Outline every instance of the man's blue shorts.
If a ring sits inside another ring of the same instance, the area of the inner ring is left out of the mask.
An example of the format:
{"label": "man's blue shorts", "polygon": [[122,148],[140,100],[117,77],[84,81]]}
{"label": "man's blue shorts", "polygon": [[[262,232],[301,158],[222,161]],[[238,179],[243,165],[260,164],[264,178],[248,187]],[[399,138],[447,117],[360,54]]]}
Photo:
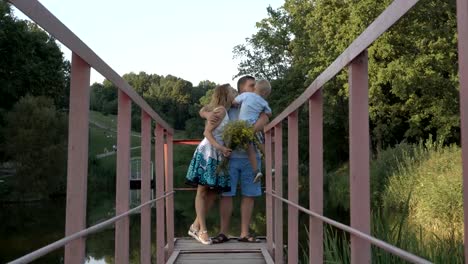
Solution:
{"label": "man's blue shorts", "polygon": [[[241,192],[242,196],[254,197],[261,196],[262,193],[261,188],[261,181],[254,183],[253,182],[256,175],[254,173],[251,165],[248,158],[231,158],[229,162],[229,171],[231,182],[231,192],[225,192],[221,195],[226,196],[235,196],[240,179]],[[257,159],[258,168],[261,169],[261,160]]]}

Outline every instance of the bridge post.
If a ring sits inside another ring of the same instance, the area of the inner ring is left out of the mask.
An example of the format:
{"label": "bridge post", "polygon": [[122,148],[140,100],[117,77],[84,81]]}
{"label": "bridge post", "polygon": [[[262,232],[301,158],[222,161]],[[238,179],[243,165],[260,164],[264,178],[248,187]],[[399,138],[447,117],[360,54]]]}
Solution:
{"label": "bridge post", "polygon": [[[298,161],[299,157],[298,148],[298,110],[296,110],[288,116],[288,200],[293,203],[298,204],[298,170],[299,166]],[[298,263],[298,218],[299,216],[298,209],[288,204],[288,263]]]}
{"label": "bridge post", "polygon": [[[274,127],[274,149],[275,157],[274,161],[275,165],[275,182],[274,180],[275,188],[275,192],[278,196],[282,197],[283,193],[282,178],[283,177],[282,172],[282,150],[282,124],[280,123]],[[279,264],[283,263],[283,203],[281,200],[275,199],[275,208],[274,212],[275,216],[274,236],[275,244],[274,257],[275,263]]]}
{"label": "bridge post", "polygon": [[[164,128],[159,124],[156,125],[155,133],[156,137],[155,142],[155,170],[156,174],[155,185],[155,194],[156,198],[163,196],[165,187],[164,182],[164,177],[165,172],[164,165]],[[164,204],[165,199],[161,199],[156,202],[156,264],[165,263],[165,211]]]}
{"label": "bridge post", "polygon": [[[131,118],[131,100],[125,93],[119,90],[118,95],[117,139],[116,190],[116,215],[122,214],[129,210],[129,193],[130,155],[130,148]],[[115,263],[129,263],[129,217],[127,216],[117,221],[115,225]]]}
{"label": "bridge post", "polygon": [[[351,227],[355,228],[367,234],[370,234],[370,187],[369,164],[370,155],[369,142],[369,127],[368,94],[368,62],[367,51],[364,51],[352,61],[349,67],[349,94],[350,92],[349,107],[350,140],[350,195]],[[351,234],[351,263],[356,264],[371,263],[371,247],[369,242]]]}
{"label": "bridge post", "polygon": [[[66,223],[65,236],[67,236],[86,228],[87,181],[88,167],[89,112],[90,90],[90,66],[76,54],[72,53],[70,93],[69,126],[68,147],[67,182]],[[73,241],[65,246],[65,263],[69,264],[74,263],[83,263],[85,259],[85,238],[81,238]]]}
{"label": "bridge post", "polygon": [[267,242],[267,248],[270,255],[273,255],[273,228],[274,224],[273,213],[273,200],[272,202],[273,196],[269,195],[272,191],[272,138],[271,134],[272,130],[270,130],[265,133],[265,170],[266,174],[265,181],[267,195],[266,196],[266,220],[267,227],[266,225],[267,232],[266,236]]}
{"label": "bridge post", "polygon": [[[309,198],[310,210],[321,215],[323,214],[323,114],[322,91],[320,88],[309,100]],[[323,224],[320,220],[310,216],[309,219],[309,263],[323,263]]]}
{"label": "bridge post", "polygon": [[[141,204],[145,203],[151,200],[151,145],[152,147],[151,138],[151,117],[143,110],[141,110]],[[151,204],[141,209],[141,231],[140,254],[140,260],[142,264],[151,264]]]}
{"label": "bridge post", "polygon": [[[169,193],[173,191],[173,135],[166,132],[166,143],[164,146],[165,168],[165,181],[166,193]],[[166,224],[167,228],[166,230],[167,236],[168,252],[167,256],[170,256],[172,254],[174,246],[174,195],[172,194],[166,198]]]}
{"label": "bridge post", "polygon": [[457,18],[458,40],[459,77],[460,79],[460,118],[461,134],[462,156],[463,182],[463,194],[464,216],[464,238],[465,244],[464,242],[465,263],[468,263],[468,243],[466,242],[468,238],[468,162],[468,2],[465,0],[457,0]]}

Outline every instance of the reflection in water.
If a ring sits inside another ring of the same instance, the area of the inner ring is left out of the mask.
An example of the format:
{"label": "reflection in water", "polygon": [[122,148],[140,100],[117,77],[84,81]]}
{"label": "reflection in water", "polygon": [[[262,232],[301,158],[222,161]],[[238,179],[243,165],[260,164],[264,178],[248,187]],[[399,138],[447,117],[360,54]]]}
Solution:
{"label": "reflection in water", "polygon": [[[53,242],[64,237],[65,227],[65,199],[35,203],[0,205],[0,263],[5,263]],[[86,245],[87,263],[114,263],[114,227],[109,228],[88,237]],[[88,197],[88,209],[87,222],[90,226],[114,216],[115,195],[111,192],[89,192]],[[193,203],[195,192],[176,192],[175,197],[175,236],[186,236],[186,232],[195,215]],[[139,263],[140,235],[140,217],[138,213],[130,217],[130,263]],[[265,235],[265,225],[264,198],[260,198],[255,209],[252,227],[255,233]],[[238,235],[240,228],[240,201],[236,198],[233,213],[231,235]],[[210,228],[210,234],[215,235],[219,229],[218,207],[216,205],[207,218],[207,224]],[[39,259],[36,263],[63,263],[63,248]],[[155,224],[152,224],[152,241],[155,241]],[[152,223],[155,223],[155,208],[152,212]],[[155,245],[153,244],[151,253],[155,254]]]}
{"label": "reflection in water", "polygon": [[[64,222],[65,216],[65,200],[60,201],[33,203],[0,205],[0,263],[4,263],[33,251],[63,237],[65,228]],[[60,263],[63,256],[63,252],[57,251],[45,256],[35,263]]]}
{"label": "reflection in water", "polygon": [[86,263],[89,264],[106,264],[106,261],[103,259],[94,259],[93,257],[89,257],[89,258]]}

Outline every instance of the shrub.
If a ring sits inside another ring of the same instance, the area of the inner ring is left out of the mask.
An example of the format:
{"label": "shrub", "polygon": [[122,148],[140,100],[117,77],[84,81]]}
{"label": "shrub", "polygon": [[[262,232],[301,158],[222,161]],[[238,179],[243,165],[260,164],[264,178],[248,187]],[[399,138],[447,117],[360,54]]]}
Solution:
{"label": "shrub", "polygon": [[443,239],[450,239],[461,240],[463,236],[463,211],[461,165],[461,150],[458,146],[441,147],[436,144],[427,144],[423,146],[420,144],[414,158],[408,158],[403,161],[397,173],[390,179],[386,190],[383,194],[384,207],[388,210],[402,210],[406,197],[410,197],[407,211],[409,220],[422,227],[428,234],[433,233]]}

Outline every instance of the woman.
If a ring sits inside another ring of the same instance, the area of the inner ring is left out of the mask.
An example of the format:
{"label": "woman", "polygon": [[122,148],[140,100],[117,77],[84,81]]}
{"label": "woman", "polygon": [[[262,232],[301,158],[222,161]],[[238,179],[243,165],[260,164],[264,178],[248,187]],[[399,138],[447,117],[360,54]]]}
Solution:
{"label": "woman", "polygon": [[235,96],[235,90],[228,84],[224,84],[216,87],[212,96],[210,104],[204,108],[208,111],[216,111],[221,109],[222,115],[218,122],[214,123],[206,122],[204,134],[205,138],[201,142],[196,149],[189,167],[186,178],[186,183],[197,188],[197,193],[195,199],[195,207],[197,216],[194,222],[187,233],[201,243],[206,245],[213,244],[207,232],[205,219],[206,215],[218,193],[231,190],[229,176],[222,173],[217,173],[217,168],[222,160],[229,157],[232,151],[223,145],[222,134],[225,125],[230,121],[227,112]]}

